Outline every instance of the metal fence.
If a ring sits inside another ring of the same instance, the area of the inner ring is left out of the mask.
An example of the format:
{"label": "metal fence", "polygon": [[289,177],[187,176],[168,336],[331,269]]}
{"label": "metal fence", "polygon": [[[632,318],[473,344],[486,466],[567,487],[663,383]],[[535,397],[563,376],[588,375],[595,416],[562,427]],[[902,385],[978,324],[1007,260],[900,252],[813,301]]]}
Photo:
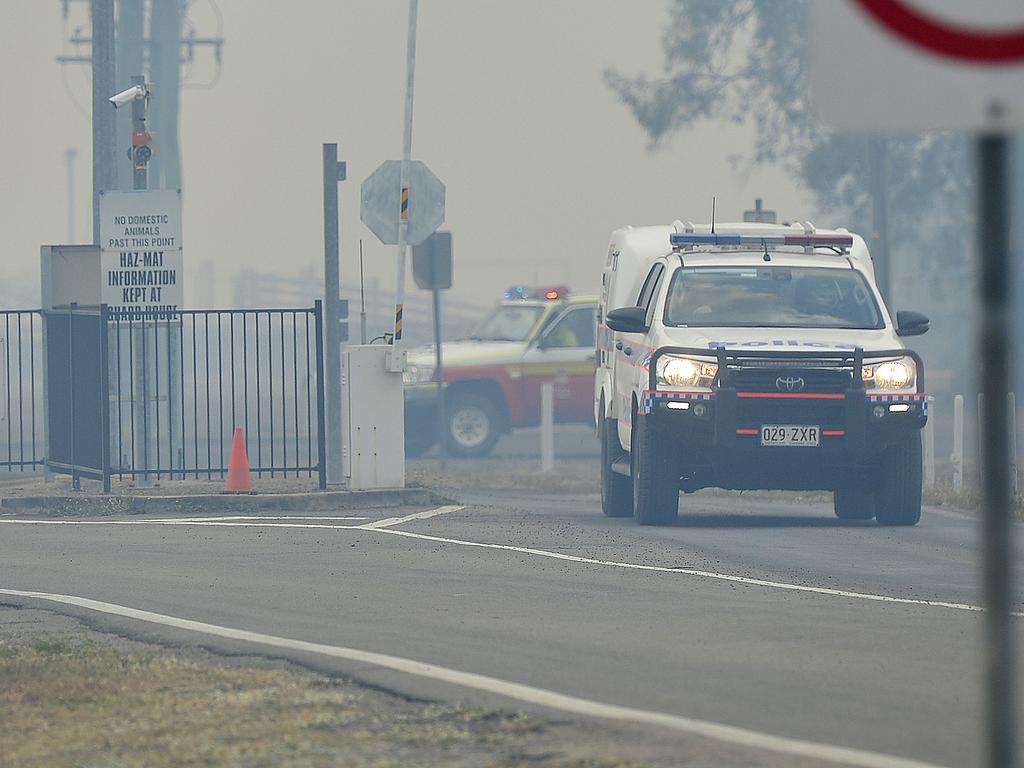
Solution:
{"label": "metal fence", "polygon": [[107,322],[112,476],[143,479],[223,478],[227,472],[234,428],[243,428],[251,470],[259,477],[317,476],[324,486],[322,313],[320,301],[312,308],[244,310],[188,310],[166,315],[149,312],[110,315]]}
{"label": "metal fence", "polygon": [[44,405],[41,391],[43,358],[41,353],[42,321],[40,310],[0,310],[0,437],[0,472],[37,470],[42,468],[44,460]]}
{"label": "metal fence", "polygon": [[48,470],[80,477],[134,479],[141,482],[164,479],[216,479],[227,474],[234,429],[242,428],[251,470],[257,477],[314,477],[325,488],[322,314],[320,301],[310,308],[117,313],[108,309],[0,310],[0,473]]}

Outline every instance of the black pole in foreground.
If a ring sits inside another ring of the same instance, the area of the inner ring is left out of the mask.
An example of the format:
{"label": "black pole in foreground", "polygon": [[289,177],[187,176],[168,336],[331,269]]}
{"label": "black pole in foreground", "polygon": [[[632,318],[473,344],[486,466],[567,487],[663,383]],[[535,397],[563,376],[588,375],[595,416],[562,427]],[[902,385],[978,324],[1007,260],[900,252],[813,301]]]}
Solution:
{"label": "black pole in foreground", "polygon": [[447,419],[445,403],[441,321],[440,291],[436,286],[436,259],[432,259],[432,267],[435,271],[434,279],[433,302],[435,345],[435,377],[437,381],[436,405],[438,424],[438,452],[440,467],[443,472],[446,468],[447,448],[446,444],[447,434]]}
{"label": "black pole in foreground", "polygon": [[323,171],[324,270],[324,281],[323,328],[325,393],[327,410],[326,417],[326,477],[329,484],[342,484],[344,480],[342,456],[343,446],[341,364],[340,320],[341,315],[339,245],[340,236],[338,183],[346,179],[346,164],[338,161],[338,148],[336,143],[322,143]]}
{"label": "black pole in foreground", "polygon": [[1009,471],[1007,394],[1009,390],[1009,294],[1011,281],[1009,251],[1008,138],[1004,133],[983,134],[977,141],[979,226],[981,326],[979,343],[984,410],[982,422],[983,554],[985,605],[987,711],[986,718],[987,765],[991,768],[1010,768],[1015,765],[1014,662],[1010,610],[1012,602],[1010,568],[1012,526]]}

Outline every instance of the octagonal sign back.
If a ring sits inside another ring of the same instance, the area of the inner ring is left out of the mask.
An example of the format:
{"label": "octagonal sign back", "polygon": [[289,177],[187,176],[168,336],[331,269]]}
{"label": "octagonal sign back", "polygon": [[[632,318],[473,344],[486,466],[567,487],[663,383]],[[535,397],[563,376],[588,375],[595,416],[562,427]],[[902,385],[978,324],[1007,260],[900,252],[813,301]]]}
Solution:
{"label": "octagonal sign back", "polygon": [[[401,161],[393,160],[384,162],[362,183],[360,219],[384,244],[397,244],[398,237],[401,196],[400,181]],[[418,245],[424,241],[445,221],[445,186],[422,161],[410,161],[410,172],[407,241],[409,245]]]}

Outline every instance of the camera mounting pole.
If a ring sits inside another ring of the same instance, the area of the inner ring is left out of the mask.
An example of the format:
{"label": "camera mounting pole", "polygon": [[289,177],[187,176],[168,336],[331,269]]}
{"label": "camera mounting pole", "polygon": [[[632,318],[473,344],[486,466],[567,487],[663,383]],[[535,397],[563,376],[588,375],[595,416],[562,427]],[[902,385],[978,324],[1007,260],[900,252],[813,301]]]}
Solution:
{"label": "camera mounting pole", "polygon": [[129,151],[133,169],[133,190],[148,190],[148,164],[152,156],[152,150],[150,145],[151,137],[147,129],[147,114],[149,99],[149,92],[143,76],[132,76],[132,86],[140,86],[146,93],[145,97],[137,98],[132,102],[132,128],[131,147]]}

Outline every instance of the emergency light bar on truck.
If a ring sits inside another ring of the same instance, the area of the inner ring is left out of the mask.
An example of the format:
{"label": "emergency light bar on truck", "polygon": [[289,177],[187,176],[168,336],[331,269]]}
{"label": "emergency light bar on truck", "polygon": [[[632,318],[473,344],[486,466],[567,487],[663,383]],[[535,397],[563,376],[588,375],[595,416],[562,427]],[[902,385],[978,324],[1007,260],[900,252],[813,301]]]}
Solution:
{"label": "emergency light bar on truck", "polygon": [[853,235],[816,234],[794,235],[743,235],[736,233],[713,233],[703,234],[674,232],[669,235],[670,244],[674,247],[682,247],[698,245],[762,245],[843,248],[850,248],[853,244]]}

